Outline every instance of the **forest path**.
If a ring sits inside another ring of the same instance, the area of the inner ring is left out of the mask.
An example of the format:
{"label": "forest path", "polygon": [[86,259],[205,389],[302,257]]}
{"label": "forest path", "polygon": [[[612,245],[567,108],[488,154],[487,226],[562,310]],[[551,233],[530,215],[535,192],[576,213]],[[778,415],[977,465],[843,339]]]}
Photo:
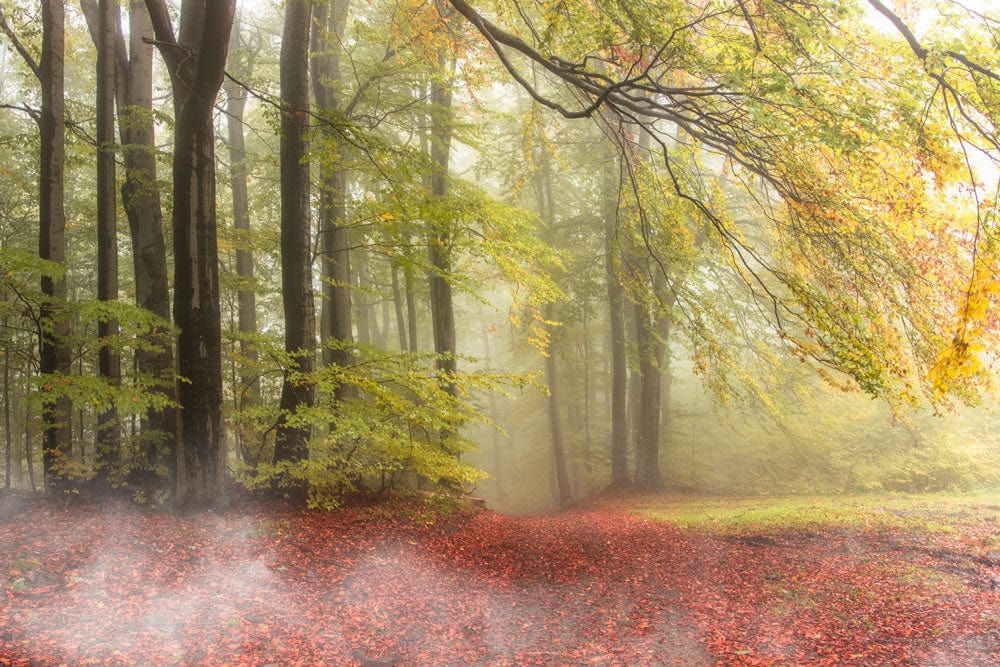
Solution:
{"label": "forest path", "polygon": [[402,665],[655,664],[995,664],[1000,658],[1000,565],[984,550],[989,534],[922,535],[892,530],[790,530],[712,533],[645,520],[619,506],[601,504],[545,516],[511,517],[488,512],[441,513],[418,501],[323,513],[251,505],[222,515],[206,512],[183,516],[143,512],[122,504],[113,508],[37,502],[0,514],[0,664],[312,665],[397,663]]}

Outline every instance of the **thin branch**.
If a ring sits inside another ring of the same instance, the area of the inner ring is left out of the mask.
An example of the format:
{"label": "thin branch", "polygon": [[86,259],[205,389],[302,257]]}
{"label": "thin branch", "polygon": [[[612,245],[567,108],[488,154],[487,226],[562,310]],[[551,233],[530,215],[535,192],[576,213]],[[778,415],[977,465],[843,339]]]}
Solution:
{"label": "thin branch", "polygon": [[0,8],[0,28],[7,37],[36,77],[41,81],[40,67],[28,50],[24,46],[9,25],[7,21],[6,16]]}

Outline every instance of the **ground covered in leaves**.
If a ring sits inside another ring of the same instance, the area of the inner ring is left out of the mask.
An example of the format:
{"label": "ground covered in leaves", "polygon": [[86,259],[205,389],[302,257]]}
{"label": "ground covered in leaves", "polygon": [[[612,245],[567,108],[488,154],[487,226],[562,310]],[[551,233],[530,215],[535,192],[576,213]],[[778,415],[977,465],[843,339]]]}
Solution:
{"label": "ground covered in leaves", "polygon": [[997,498],[956,504],[865,501],[854,510],[848,501],[824,501],[842,513],[812,512],[807,504],[755,516],[762,501],[649,497],[600,499],[568,512],[516,518],[470,508],[444,512],[437,501],[409,500],[326,513],[249,505],[228,512],[179,515],[148,512],[125,505],[104,507],[6,499],[0,507],[0,665],[100,664],[275,665],[782,664],[1000,665],[1000,546]]}

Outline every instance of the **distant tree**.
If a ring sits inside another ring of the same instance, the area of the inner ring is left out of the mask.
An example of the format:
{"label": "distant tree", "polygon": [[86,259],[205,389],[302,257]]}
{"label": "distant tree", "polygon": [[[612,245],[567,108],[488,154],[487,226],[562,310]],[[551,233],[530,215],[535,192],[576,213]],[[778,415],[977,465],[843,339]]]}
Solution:
{"label": "distant tree", "polygon": [[[256,294],[254,287],[254,257],[250,235],[251,228],[249,207],[247,158],[244,133],[245,115],[248,94],[245,88],[231,78],[226,78],[223,85],[226,96],[227,140],[232,201],[233,225],[240,235],[236,249],[236,271],[238,283],[238,330],[242,337],[240,341],[240,353],[251,365],[257,361],[257,349],[247,338],[258,332]],[[229,53],[230,69],[235,76],[241,78],[249,75],[256,58],[256,48],[246,43],[246,39],[242,32],[245,27],[238,18],[232,30]],[[259,399],[260,383],[256,373],[243,371],[239,379],[239,386],[236,391],[240,408],[251,405]]]}
{"label": "distant tree", "polygon": [[[318,146],[320,183],[318,216],[321,258],[321,275],[323,280],[320,325],[321,341],[334,343],[323,347],[324,364],[346,364],[350,359],[349,346],[353,341],[347,219],[347,172],[344,165],[347,151],[346,143],[335,127],[339,114],[346,112],[343,91],[345,81],[341,72],[344,38],[350,0],[333,0],[326,2],[313,2],[310,70],[317,112],[328,121],[318,125]],[[337,393],[343,396],[347,386],[340,386]]]}

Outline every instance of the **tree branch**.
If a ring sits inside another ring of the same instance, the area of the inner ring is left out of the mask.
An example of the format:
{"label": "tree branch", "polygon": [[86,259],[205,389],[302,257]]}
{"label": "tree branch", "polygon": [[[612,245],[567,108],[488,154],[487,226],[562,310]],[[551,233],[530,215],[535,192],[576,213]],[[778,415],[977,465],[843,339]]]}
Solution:
{"label": "tree branch", "polygon": [[40,68],[38,64],[30,53],[24,46],[8,24],[6,17],[1,8],[0,10],[0,28],[7,37],[36,77],[41,80]]}

